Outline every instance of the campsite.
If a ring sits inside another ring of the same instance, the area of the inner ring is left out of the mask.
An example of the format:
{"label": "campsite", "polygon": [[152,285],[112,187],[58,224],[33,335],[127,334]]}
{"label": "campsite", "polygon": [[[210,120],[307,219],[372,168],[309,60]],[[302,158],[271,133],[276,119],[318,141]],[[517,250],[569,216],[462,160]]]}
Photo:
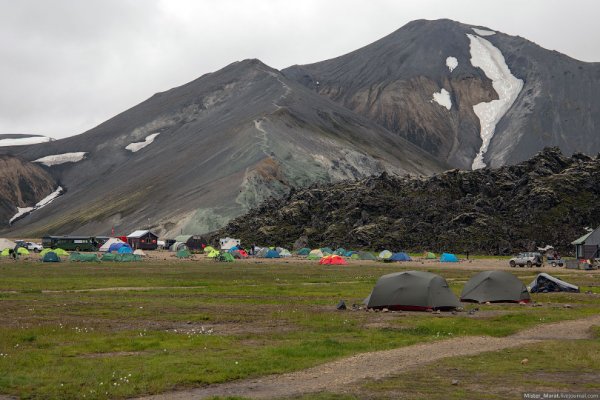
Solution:
{"label": "campsite", "polygon": [[[600,345],[597,340],[600,308],[600,272],[560,268],[510,268],[505,258],[458,256],[460,262],[440,262],[440,255],[407,254],[411,261],[388,261],[347,256],[257,258],[249,257],[221,263],[205,254],[190,253],[182,258],[175,251],[146,251],[143,258],[125,263],[102,260],[102,253],[90,262],[69,261],[70,255],[55,263],[42,263],[37,254],[18,259],[0,258],[0,296],[4,316],[0,323],[0,394],[36,398],[147,398],[229,396],[250,399],[265,393],[277,394],[279,398],[321,399],[402,398],[514,398],[531,386],[548,390],[581,388],[581,378],[589,389],[598,390]],[[531,285],[541,272],[577,287],[580,292],[543,292],[549,281],[542,276],[540,293],[530,293],[530,301],[495,302],[492,298],[476,302],[460,302],[458,309],[427,309],[419,311],[381,307],[367,308],[364,302],[382,276],[408,272],[440,276],[457,302],[470,279],[491,270],[510,275],[522,286]],[[334,260],[343,259],[343,264],[319,262],[325,257]],[[348,309],[335,310],[341,299]],[[430,360],[422,354],[435,354],[437,361]]]}

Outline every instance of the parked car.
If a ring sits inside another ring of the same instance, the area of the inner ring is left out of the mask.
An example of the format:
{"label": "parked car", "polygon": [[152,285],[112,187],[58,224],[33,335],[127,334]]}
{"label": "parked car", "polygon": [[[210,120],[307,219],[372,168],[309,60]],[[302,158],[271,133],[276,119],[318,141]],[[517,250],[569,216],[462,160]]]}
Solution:
{"label": "parked car", "polygon": [[40,244],[32,242],[28,242],[20,240],[19,240],[15,242],[18,245],[25,248],[30,251],[39,252],[43,250],[43,246]]}
{"label": "parked car", "polygon": [[526,266],[531,268],[534,264],[537,268],[542,266],[542,255],[537,252],[524,252],[526,253],[521,253],[514,257],[509,260],[509,264],[512,268],[517,266],[522,267]]}
{"label": "parked car", "polygon": [[553,267],[564,267],[564,261],[559,257],[548,256],[546,261],[549,264]]}

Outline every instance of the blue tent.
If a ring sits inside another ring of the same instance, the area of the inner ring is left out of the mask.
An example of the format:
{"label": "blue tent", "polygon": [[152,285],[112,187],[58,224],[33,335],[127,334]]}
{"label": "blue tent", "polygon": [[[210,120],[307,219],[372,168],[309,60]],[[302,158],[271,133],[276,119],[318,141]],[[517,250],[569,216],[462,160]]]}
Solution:
{"label": "blue tent", "polygon": [[395,253],[387,260],[390,261],[412,261],[412,259],[407,254],[403,252],[398,252],[400,253]]}
{"label": "blue tent", "polygon": [[440,258],[440,262],[457,262],[459,261],[456,255],[448,253],[443,253]]}
{"label": "blue tent", "polygon": [[233,253],[234,251],[238,251],[241,249],[238,246],[235,246],[231,247],[228,251],[229,253]]}
{"label": "blue tent", "polygon": [[116,252],[123,246],[128,246],[128,244],[122,242],[119,242],[111,244],[107,252],[109,253]]}
{"label": "blue tent", "polygon": [[353,251],[346,251],[344,255],[344,257],[350,257],[357,252]]}
{"label": "blue tent", "polygon": [[264,258],[280,258],[280,257],[279,253],[275,250],[271,249],[265,254]]}
{"label": "blue tent", "polygon": [[[118,254],[132,254],[133,252],[132,248],[127,244],[123,244],[118,250]],[[112,248],[112,245],[111,246]]]}

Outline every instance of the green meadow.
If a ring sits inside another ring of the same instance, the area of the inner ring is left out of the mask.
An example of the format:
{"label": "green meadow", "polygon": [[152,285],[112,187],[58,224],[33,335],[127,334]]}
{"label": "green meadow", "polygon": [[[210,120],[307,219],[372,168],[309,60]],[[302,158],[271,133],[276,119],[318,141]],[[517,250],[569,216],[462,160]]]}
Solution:
{"label": "green meadow", "polygon": [[[336,311],[335,306],[343,298],[348,306],[360,305],[380,275],[397,271],[419,268],[443,275],[458,295],[465,282],[477,272],[449,267],[369,263],[341,266],[324,266],[303,262],[238,262],[229,264],[207,261],[149,262],[127,264],[90,264],[66,262],[50,265],[33,262],[1,263],[0,269],[0,394],[33,399],[51,398],[80,399],[124,398],[303,369],[325,362],[359,353],[393,348],[464,335],[506,336],[535,325],[589,316],[600,313],[600,274],[555,270],[555,275],[582,287],[582,294],[532,294],[533,300],[544,306],[508,304],[479,305],[467,304],[464,312],[450,313]],[[426,370],[391,378],[383,386],[365,382],[354,395],[331,394],[309,395],[305,398],[363,398],[366,391],[382,398],[394,398],[396,391],[406,392],[406,382],[423,380],[423,387],[408,393],[416,399],[429,394],[424,374],[444,376],[444,371],[452,368],[468,372],[479,355],[465,359],[449,359]],[[512,367],[498,356],[497,369],[477,372],[484,381],[502,373],[498,385],[516,378],[506,372]],[[549,344],[543,344],[538,354],[549,363],[558,361]],[[528,285],[538,270],[516,269],[512,271]],[[560,364],[570,371],[589,365],[586,357],[576,357],[574,362]],[[477,387],[461,387],[465,394],[476,393]],[[572,344],[575,354],[584,349]],[[596,341],[592,349],[596,354],[600,351]],[[447,379],[440,382],[441,387],[448,384]],[[466,311],[480,309],[471,315]]]}

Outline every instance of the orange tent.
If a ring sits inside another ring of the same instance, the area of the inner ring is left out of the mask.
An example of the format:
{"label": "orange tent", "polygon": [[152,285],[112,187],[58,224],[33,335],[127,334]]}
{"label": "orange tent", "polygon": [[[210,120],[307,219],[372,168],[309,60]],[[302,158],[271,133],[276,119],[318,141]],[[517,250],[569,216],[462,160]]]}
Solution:
{"label": "orange tent", "polygon": [[338,255],[331,255],[323,257],[320,261],[319,264],[328,265],[346,265],[348,264],[344,258]]}

